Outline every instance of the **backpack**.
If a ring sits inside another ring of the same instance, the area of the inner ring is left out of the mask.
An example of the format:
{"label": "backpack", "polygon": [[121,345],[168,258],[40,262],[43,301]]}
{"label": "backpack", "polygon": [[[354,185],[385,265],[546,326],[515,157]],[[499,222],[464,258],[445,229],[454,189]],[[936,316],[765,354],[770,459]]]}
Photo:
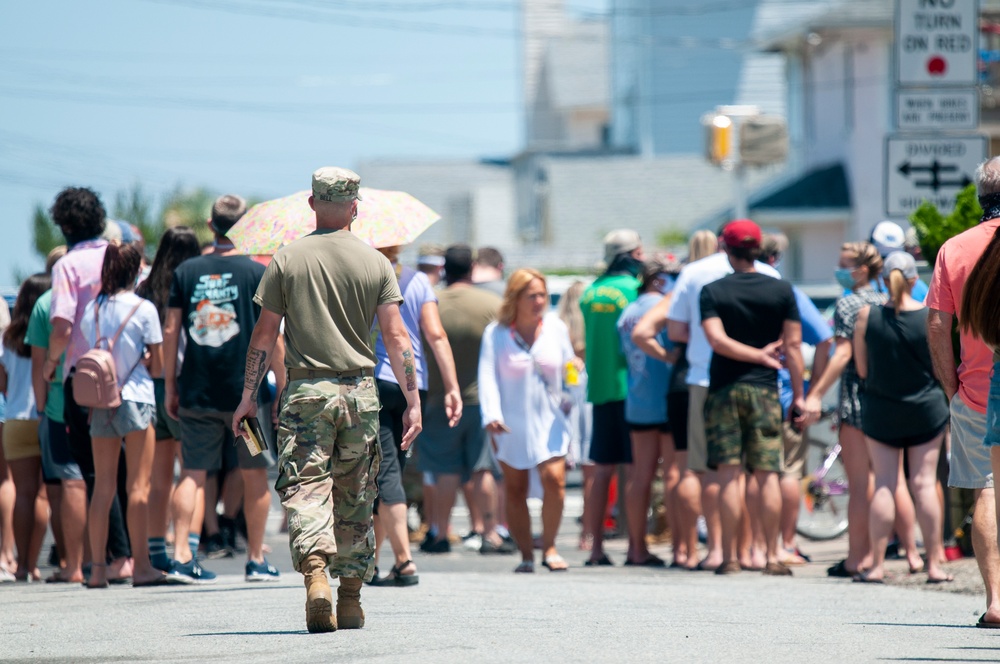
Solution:
{"label": "backpack", "polygon": [[[113,409],[121,405],[121,387],[118,381],[115,362],[112,352],[115,344],[128,322],[142,304],[141,300],[132,309],[122,323],[115,334],[110,340],[102,339],[99,324],[99,305],[95,300],[95,321],[96,341],[94,347],[82,355],[76,364],[73,376],[73,397],[78,405],[89,408]],[[107,342],[107,350],[100,347],[102,340]],[[126,382],[138,363],[137,362],[125,378]]]}

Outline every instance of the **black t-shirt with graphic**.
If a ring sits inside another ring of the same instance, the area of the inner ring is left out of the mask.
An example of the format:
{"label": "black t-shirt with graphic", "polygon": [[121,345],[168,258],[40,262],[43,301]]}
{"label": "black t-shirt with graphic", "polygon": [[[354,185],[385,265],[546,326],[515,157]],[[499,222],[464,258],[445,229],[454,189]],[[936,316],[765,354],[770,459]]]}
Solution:
{"label": "black t-shirt with graphic", "polygon": [[253,329],[260,314],[260,307],[253,302],[253,297],[266,268],[247,257],[239,255],[225,256],[206,255],[189,259],[178,266],[173,275],[168,307],[181,309],[181,327],[188,339],[178,385],[180,406],[185,408],[234,411],[241,401],[245,372],[246,355]]}
{"label": "black t-shirt with graphic", "polygon": [[[785,321],[800,321],[793,290],[789,283],[755,272],[730,274],[704,287],[699,298],[702,320],[718,317],[730,338],[755,348],[762,348],[781,338]],[[736,382],[747,383],[777,388],[777,371],[760,364],[741,362],[713,353],[709,370],[710,391],[716,391]]]}

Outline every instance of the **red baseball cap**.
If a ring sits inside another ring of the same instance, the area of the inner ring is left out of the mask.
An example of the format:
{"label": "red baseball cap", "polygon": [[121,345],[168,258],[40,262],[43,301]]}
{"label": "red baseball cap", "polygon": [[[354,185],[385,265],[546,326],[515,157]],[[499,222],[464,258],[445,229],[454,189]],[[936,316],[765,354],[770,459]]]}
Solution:
{"label": "red baseball cap", "polygon": [[760,227],[752,221],[747,219],[739,219],[728,223],[724,228],[722,234],[722,239],[725,245],[731,248],[759,248],[761,243],[762,235]]}

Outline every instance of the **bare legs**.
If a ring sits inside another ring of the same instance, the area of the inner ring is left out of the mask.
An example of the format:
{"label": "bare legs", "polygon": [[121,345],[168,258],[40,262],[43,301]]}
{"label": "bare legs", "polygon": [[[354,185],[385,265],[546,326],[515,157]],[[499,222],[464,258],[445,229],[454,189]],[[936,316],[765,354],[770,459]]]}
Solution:
{"label": "bare legs", "polygon": [[841,457],[844,465],[849,489],[848,512],[848,554],[844,564],[848,572],[853,573],[871,566],[872,558],[872,548],[870,537],[868,520],[872,491],[872,475],[870,469],[869,454],[863,433],[858,428],[841,424],[839,438],[842,449]]}
{"label": "bare legs", "polygon": [[680,473],[679,481],[675,490],[674,502],[677,514],[679,543],[684,544],[683,555],[679,555],[680,545],[675,545],[673,561],[692,570],[697,564],[697,518],[701,511],[700,498],[700,484],[697,477],[687,466],[687,451],[676,451],[675,461]]}
{"label": "bare legs", "polygon": [[40,575],[37,565],[41,543],[47,529],[48,519],[48,502],[45,498],[43,504],[39,505],[39,498],[45,496],[41,481],[41,458],[37,456],[8,461],[16,496],[13,511],[14,531],[14,539],[17,550],[17,572],[16,577],[20,580],[40,580]]}
{"label": "bare legs", "polygon": [[[927,571],[929,580],[942,580],[948,577],[939,566],[943,554],[942,529],[942,516],[936,490],[936,471],[941,442],[941,436],[931,441],[908,450],[912,478],[910,482],[916,504],[916,518],[919,519],[927,551]],[[875,475],[875,490],[871,501],[870,534],[873,550],[873,563],[866,576],[873,580],[884,579],[885,548],[895,520],[896,499],[901,475],[900,466],[901,451],[869,438],[868,442]]]}
{"label": "bare legs", "polygon": [[[737,559],[737,540],[740,530],[745,496],[741,489],[742,484],[740,480],[744,472],[741,466],[737,464],[719,465],[718,474],[720,482],[720,513],[722,529],[722,550],[725,557],[722,563],[728,563]],[[759,490],[747,500],[749,510],[754,510],[759,518],[765,543],[765,555],[767,563],[777,563],[777,544],[781,507],[781,496],[777,472],[756,470],[754,474]]]}
{"label": "bare legs", "polygon": [[242,477],[243,503],[247,527],[247,550],[248,560],[259,563],[264,561],[263,546],[267,519],[270,506],[270,496],[268,486],[267,470],[263,468],[254,468],[238,470]]}
{"label": "bare legs", "polygon": [[[537,467],[543,490],[542,521],[542,536],[543,558],[552,561],[559,556],[555,542],[562,516],[565,494],[565,458],[557,457],[544,462]],[[501,461],[506,487],[506,499],[508,527],[520,551],[523,562],[534,562],[531,520],[527,502],[530,483],[528,470],[514,469]],[[565,569],[565,562],[551,562],[555,568]]]}
{"label": "bare legs", "polygon": [[[586,508],[589,512],[590,519],[588,524],[592,540],[590,560],[596,562],[602,559],[604,555],[603,546],[604,518],[608,500],[608,493],[612,477],[617,467],[612,464],[593,464],[593,478],[590,489],[586,495]],[[508,498],[507,504],[508,508],[514,503]],[[512,515],[508,514],[509,521],[513,521]],[[508,484],[508,492],[511,490]],[[513,528],[510,529],[513,535]]]}
{"label": "bare legs", "polygon": [[155,442],[154,455],[149,502],[149,521],[148,528],[150,537],[165,538],[168,529],[170,518],[170,507],[174,481],[175,461],[179,453],[179,442],[171,438]]}
{"label": "bare legs", "polygon": [[200,533],[206,509],[205,502],[205,486],[207,474],[205,470],[183,469],[178,483],[174,491],[172,501],[174,517],[174,559],[181,563],[187,563],[193,559],[195,552],[191,551],[188,538],[191,532]]}
{"label": "bare legs", "polygon": [[[149,426],[144,430],[131,432],[125,436],[125,447],[128,503],[127,522],[133,553],[133,577],[136,584],[147,583],[162,575],[151,566],[148,553],[147,536],[149,486],[155,446],[153,427]],[[107,545],[108,515],[115,494],[121,443],[119,439],[93,437],[92,442],[95,470],[95,484],[89,512],[89,536],[92,551],[104,551]],[[107,571],[104,565],[94,562],[88,587],[102,587],[107,585]]]}
{"label": "bare legs", "polygon": [[[15,546],[15,539],[13,523],[14,519],[15,490],[10,470],[0,446],[0,564],[12,573],[16,567]],[[0,422],[0,436],[2,436],[3,426]]]}

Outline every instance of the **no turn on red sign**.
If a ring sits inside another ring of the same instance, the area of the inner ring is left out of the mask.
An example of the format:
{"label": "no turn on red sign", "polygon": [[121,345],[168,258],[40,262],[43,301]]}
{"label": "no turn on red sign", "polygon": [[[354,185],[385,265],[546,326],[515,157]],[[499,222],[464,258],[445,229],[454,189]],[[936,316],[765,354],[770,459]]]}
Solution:
{"label": "no turn on red sign", "polygon": [[895,51],[897,86],[971,86],[977,83],[978,31],[979,0],[896,0],[896,35]]}

